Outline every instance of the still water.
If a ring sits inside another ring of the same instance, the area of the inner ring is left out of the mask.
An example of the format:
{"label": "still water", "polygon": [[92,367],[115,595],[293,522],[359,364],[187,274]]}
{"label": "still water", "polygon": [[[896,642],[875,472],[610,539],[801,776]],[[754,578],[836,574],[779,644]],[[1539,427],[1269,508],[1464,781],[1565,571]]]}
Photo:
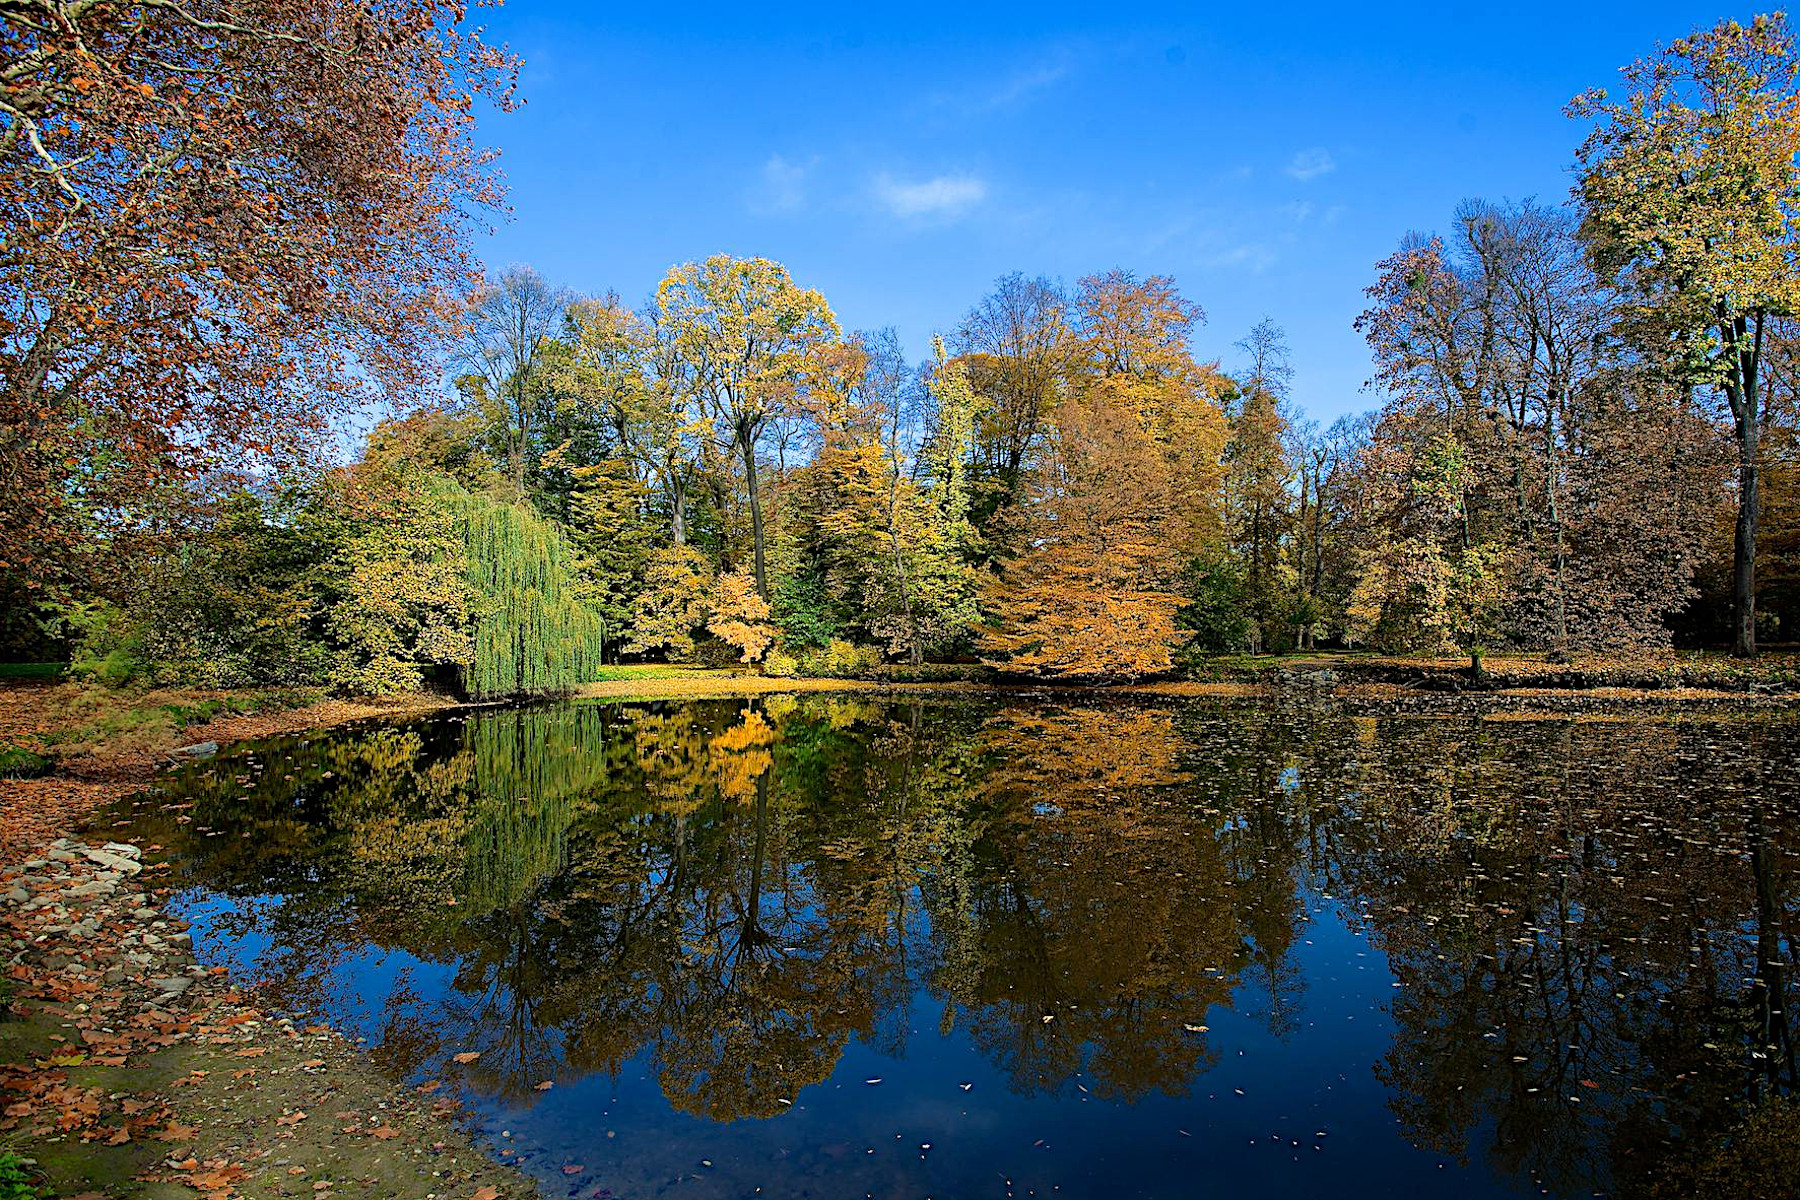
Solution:
{"label": "still water", "polygon": [[124,818],[173,853],[202,959],[269,986],[271,1003],[364,1036],[382,1068],[411,1081],[442,1077],[470,1103],[488,1145],[539,1178],[551,1197],[1184,1197],[1621,1194],[1656,1176],[1678,1145],[1712,1145],[1746,1110],[1797,1082],[1788,1024],[1800,888],[1800,716],[1366,716],[1328,702],[876,699],[842,695],[654,704],[579,703],[376,725],[251,745],[183,770]]}

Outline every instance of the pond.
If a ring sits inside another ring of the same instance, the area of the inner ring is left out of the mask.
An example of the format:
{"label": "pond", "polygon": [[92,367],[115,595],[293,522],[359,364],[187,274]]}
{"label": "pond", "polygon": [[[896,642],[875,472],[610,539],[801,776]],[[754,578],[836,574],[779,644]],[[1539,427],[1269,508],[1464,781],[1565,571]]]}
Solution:
{"label": "pond", "polygon": [[382,1069],[412,1082],[441,1077],[471,1105],[487,1145],[539,1178],[551,1197],[1101,1197],[1611,1194],[1654,1176],[1678,1142],[1713,1143],[1754,1103],[1795,1087],[1795,1048],[1788,1029],[1800,878],[1800,715],[1366,715],[1330,701],[1103,702],[1077,696],[888,699],[845,693],[729,702],[573,703],[375,724],[251,745],[184,769],[119,818],[173,854],[202,959],[269,987],[269,1003],[363,1036]]}

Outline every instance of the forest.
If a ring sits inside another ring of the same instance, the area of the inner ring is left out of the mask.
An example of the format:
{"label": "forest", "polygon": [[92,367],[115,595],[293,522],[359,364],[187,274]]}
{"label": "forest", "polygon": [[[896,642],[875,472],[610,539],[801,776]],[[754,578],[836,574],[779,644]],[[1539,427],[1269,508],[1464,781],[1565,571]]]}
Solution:
{"label": "forest", "polygon": [[[225,688],[305,686],[380,697],[432,687],[478,698],[567,692],[618,662],[726,663],[779,676],[1024,677],[1098,683],[1174,675],[1219,655],[1337,648],[1424,655],[1619,654],[1692,646],[1752,654],[1800,638],[1799,115],[1794,37],[1779,15],[1697,31],[1627,68],[1624,91],[1573,100],[1578,183],[1568,200],[1468,201],[1370,267],[1360,330],[1371,354],[1370,411],[1320,427],[1290,396],[1293,355],[1277,316],[1261,320],[1217,359],[1196,352],[1206,304],[1168,275],[1105,267],[1071,283],[1022,271],[1002,276],[914,360],[892,329],[845,330],[826,297],[771,259],[720,254],[588,296],[558,285],[553,264],[484,270],[468,250],[502,183],[472,135],[475,98],[513,106],[516,60],[429,18],[385,34],[411,43],[380,57],[303,52],[259,30],[112,18],[49,2],[72,23],[8,21],[4,201],[18,213],[0,258],[1,659],[66,661],[80,679]],[[324,4],[295,19],[335,38],[356,6]],[[346,104],[390,115],[321,133],[322,115]],[[127,171],[133,149],[165,141],[184,149]],[[200,77],[208,55],[257,68]]]}

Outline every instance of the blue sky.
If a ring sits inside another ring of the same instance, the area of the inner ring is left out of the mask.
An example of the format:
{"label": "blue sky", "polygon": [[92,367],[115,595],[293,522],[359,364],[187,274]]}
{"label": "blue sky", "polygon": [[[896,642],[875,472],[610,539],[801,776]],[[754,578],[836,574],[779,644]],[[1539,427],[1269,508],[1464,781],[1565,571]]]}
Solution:
{"label": "blue sky", "polygon": [[1005,271],[1075,279],[1113,266],[1171,275],[1209,314],[1194,340],[1198,354],[1237,365],[1233,344],[1264,314],[1286,326],[1294,353],[1296,401],[1320,419],[1373,406],[1367,353],[1351,326],[1376,263],[1409,230],[1443,229],[1460,198],[1562,200],[1583,129],[1561,113],[1566,100],[1588,87],[1615,85],[1617,67],[1698,25],[1753,11],[1654,2],[1479,5],[1456,11],[1441,5],[907,5],[896,11],[808,5],[603,5],[560,0],[516,0],[487,18],[491,34],[524,57],[521,111],[483,116],[483,140],[502,149],[513,217],[476,248],[490,265],[529,262],[557,283],[642,301],[671,264],[716,253],[777,258],[829,300],[847,329],[894,325],[915,360]]}

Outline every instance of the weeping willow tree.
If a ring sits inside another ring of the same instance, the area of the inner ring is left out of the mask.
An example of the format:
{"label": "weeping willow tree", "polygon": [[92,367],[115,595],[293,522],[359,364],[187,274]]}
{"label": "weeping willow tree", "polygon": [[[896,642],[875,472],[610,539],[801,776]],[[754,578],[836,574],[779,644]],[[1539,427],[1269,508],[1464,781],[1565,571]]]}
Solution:
{"label": "weeping willow tree", "polygon": [[561,709],[553,711],[514,711],[469,722],[467,746],[474,763],[475,801],[462,839],[464,916],[515,907],[562,871],[567,860],[567,833],[574,819],[575,800],[603,786],[609,776],[607,729],[599,709]]}
{"label": "weeping willow tree", "polygon": [[525,508],[470,495],[462,503],[468,581],[479,599],[472,660],[462,668],[464,692],[472,699],[562,693],[592,678],[600,662],[605,627],[601,618],[577,599],[566,542],[551,524]]}

